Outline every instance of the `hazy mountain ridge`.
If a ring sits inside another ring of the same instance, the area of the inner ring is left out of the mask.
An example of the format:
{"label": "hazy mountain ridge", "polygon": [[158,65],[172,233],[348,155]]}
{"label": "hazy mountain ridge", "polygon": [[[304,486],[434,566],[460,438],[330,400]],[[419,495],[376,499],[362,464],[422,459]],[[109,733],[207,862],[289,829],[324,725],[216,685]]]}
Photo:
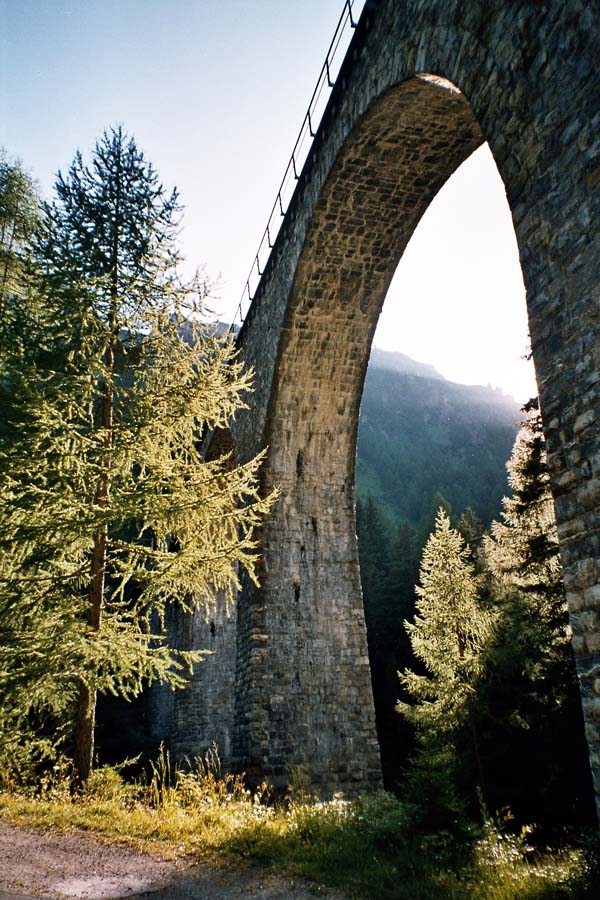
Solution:
{"label": "hazy mountain ridge", "polygon": [[404,354],[397,351],[386,351],[374,346],[372,346],[369,363],[369,367],[396,371],[405,374],[410,374],[418,376],[443,380],[443,376],[435,369],[433,365],[419,362]]}
{"label": "hazy mountain ridge", "polygon": [[359,430],[357,470],[357,492],[361,499],[370,494],[396,518],[407,519],[416,525],[429,506],[436,492],[441,491],[458,515],[469,504],[486,523],[499,515],[501,497],[507,493],[506,465],[522,416],[518,404],[500,390],[482,386],[459,385],[446,380],[431,366],[417,362],[400,353],[390,353],[374,348],[368,370],[362,400]]}

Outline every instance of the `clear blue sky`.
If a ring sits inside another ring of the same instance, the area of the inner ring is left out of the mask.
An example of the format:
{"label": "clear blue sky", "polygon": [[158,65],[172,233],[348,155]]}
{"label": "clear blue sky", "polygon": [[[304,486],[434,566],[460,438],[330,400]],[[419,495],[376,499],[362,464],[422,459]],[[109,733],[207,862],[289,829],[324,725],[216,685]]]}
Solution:
{"label": "clear blue sky", "polygon": [[[166,186],[177,185],[186,209],[182,239],[187,258],[219,279],[218,304],[226,318],[238,299],[343,4],[339,0],[67,0],[0,0],[0,143],[30,169],[49,196],[57,169],[67,169],[77,147],[86,153],[105,127],[121,121],[156,166]],[[388,297],[376,343],[387,349],[397,349],[434,366],[454,381],[497,384],[523,401],[534,390],[520,356],[526,349],[524,294],[508,210],[489,152],[481,151],[453,177],[429,210],[405,254]],[[357,12],[364,0],[354,0]]]}

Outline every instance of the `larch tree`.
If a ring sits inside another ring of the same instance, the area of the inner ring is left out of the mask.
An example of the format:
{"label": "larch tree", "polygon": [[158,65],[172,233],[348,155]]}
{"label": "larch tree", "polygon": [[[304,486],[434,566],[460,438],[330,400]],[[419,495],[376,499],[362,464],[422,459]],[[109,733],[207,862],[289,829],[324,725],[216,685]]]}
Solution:
{"label": "larch tree", "polygon": [[96,692],[111,692],[129,699],[156,678],[180,686],[198,654],[178,654],[166,645],[162,626],[167,606],[179,602],[187,611],[210,604],[217,590],[234,593],[238,562],[254,577],[257,555],[253,533],[272,502],[259,496],[257,474],[260,458],[239,466],[224,457],[204,462],[199,448],[204,434],[214,428],[227,428],[250,387],[250,375],[242,373],[230,343],[211,334],[200,317],[205,289],[198,277],[190,284],[181,283],[176,238],[180,212],[176,191],[166,194],[153,168],[120,127],[103,133],[87,166],[78,152],[67,176],[58,175],[55,201],[46,205],[34,249],[35,265],[21,321],[23,340],[15,347],[8,385],[13,398],[0,449],[1,507],[0,613],[7,664],[2,686],[25,722],[46,709],[72,726],[74,786],[86,781],[92,767]]}
{"label": "larch tree", "polygon": [[4,316],[9,301],[19,296],[23,289],[23,269],[25,264],[30,237],[37,224],[39,213],[39,197],[36,183],[19,161],[10,161],[5,150],[0,147],[0,314]]}

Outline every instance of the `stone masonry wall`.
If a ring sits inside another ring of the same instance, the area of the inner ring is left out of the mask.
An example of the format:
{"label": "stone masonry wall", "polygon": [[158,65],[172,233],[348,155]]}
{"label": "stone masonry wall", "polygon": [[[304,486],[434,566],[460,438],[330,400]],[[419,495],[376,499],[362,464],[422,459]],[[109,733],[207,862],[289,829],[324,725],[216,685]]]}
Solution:
{"label": "stone masonry wall", "polygon": [[[443,182],[480,142],[488,140],[505,185],[517,236],[528,300],[528,313],[550,461],[592,769],[600,797],[600,297],[600,69],[600,16],[596,5],[577,0],[401,0],[368,0],[311,152],[239,340],[243,359],[256,370],[256,390],[234,427],[235,452],[244,460],[268,443],[265,485],[279,484],[283,495],[264,529],[261,589],[245,591],[239,600],[234,752],[238,761],[254,775],[283,783],[293,765],[303,765],[324,793],[340,786],[354,791],[380,783],[355,536],[354,461],[360,395],[373,332],[393,271],[420,217]],[[460,92],[434,78],[415,77],[426,74],[449,80]]]}

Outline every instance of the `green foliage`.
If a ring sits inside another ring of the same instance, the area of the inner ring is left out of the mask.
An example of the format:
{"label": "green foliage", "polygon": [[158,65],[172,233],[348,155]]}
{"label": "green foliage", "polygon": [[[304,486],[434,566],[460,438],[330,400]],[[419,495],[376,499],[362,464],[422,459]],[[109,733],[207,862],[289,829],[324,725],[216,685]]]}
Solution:
{"label": "green foliage", "polygon": [[[519,404],[489,388],[453,384],[444,380],[381,368],[381,358],[376,358],[367,373],[361,405],[357,463],[357,493],[363,503],[370,493],[377,505],[386,509],[397,522],[408,521],[421,532],[422,517],[430,507],[436,492],[440,491],[457,515],[469,505],[487,526],[498,513],[502,497],[506,492],[505,464],[515,438],[519,416]],[[422,544],[432,529],[439,502],[434,505],[430,527],[423,537]]]}
{"label": "green foliage", "polygon": [[451,504],[440,490],[437,490],[433,496],[428,506],[425,507],[420,517],[417,533],[417,543],[421,550],[424,548],[431,535],[435,532],[437,525],[437,521],[440,510],[450,519],[451,518],[452,508]]}
{"label": "green foliage", "polygon": [[[452,508],[460,517],[455,524],[471,548],[470,559],[479,575],[482,567],[479,558],[483,524],[499,514],[501,497],[506,491],[505,462],[515,437],[519,412],[517,404],[492,389],[451,384],[431,371],[395,354],[373,351],[361,404],[357,461],[357,531],[377,725],[385,784],[396,790],[415,743],[410,724],[394,712],[398,694],[397,671],[408,668],[420,671],[421,663],[415,659],[402,622],[414,616],[415,589],[422,549],[435,527],[435,518],[441,505],[449,516]],[[390,364],[398,362],[398,371],[390,371]]]}
{"label": "green foliage", "polygon": [[389,543],[390,537],[388,528],[379,508],[369,495],[365,503],[359,502],[357,506],[357,532],[359,539],[361,574],[361,580],[364,593],[368,595],[373,594],[386,578],[388,573],[389,557]]}
{"label": "green foliage", "polygon": [[[177,808],[197,808],[203,805],[219,805],[225,802],[245,802],[249,794],[245,786],[243,776],[229,773],[223,773],[216,743],[211,745],[203,757],[197,756],[191,761],[186,759],[172,763],[169,751],[161,743],[156,759],[150,761],[150,775],[147,786],[142,785],[140,795],[145,802],[158,809],[165,810]],[[266,785],[255,796],[255,802],[260,802],[266,792]]]}
{"label": "green foliage", "polygon": [[402,621],[413,617],[415,599],[414,588],[418,574],[418,549],[415,529],[407,521],[392,531],[385,516],[371,497],[366,502],[357,504],[357,523],[361,576],[377,727],[385,784],[394,785],[399,778],[402,765],[412,745],[410,730],[395,711],[397,696],[397,670],[405,666],[411,655],[410,644]]}
{"label": "green foliage", "polygon": [[[493,523],[490,535],[485,535],[481,521],[469,506],[452,529],[447,511],[424,549],[416,616],[411,623],[412,606],[403,599],[403,617],[408,620],[409,647],[390,621],[395,611],[386,588],[393,582],[405,582],[395,596],[404,598],[414,580],[407,567],[394,573],[392,542],[377,539],[378,567],[385,577],[365,579],[365,603],[378,728],[387,783],[409,802],[415,826],[428,830],[447,828],[459,834],[467,813],[476,814],[475,793],[479,788],[492,808],[510,807],[521,822],[539,821],[549,828],[568,822],[588,824],[594,822],[593,798],[558,550],[558,541],[540,420],[533,417],[519,435],[508,468],[512,496],[503,500],[503,523]],[[406,730],[392,730],[385,721],[391,687],[383,675],[392,660],[402,672],[404,694],[398,706]],[[358,540],[368,548],[371,533],[364,525]],[[424,537],[428,515],[420,520]],[[396,647],[389,647],[386,638],[393,637]]]}
{"label": "green foliage", "polygon": [[528,421],[518,434],[510,461],[507,465],[512,496],[503,500],[503,523],[493,522],[491,536],[486,542],[486,553],[490,569],[497,582],[506,583],[530,594],[542,594],[547,610],[555,608],[554,618],[565,643],[565,604],[558,547],[558,538],[553,503],[546,464],[546,454],[540,416]]}
{"label": "green foliage", "polygon": [[[592,795],[581,710],[559,554],[557,531],[547,469],[544,439],[539,416],[529,420],[518,435],[508,467],[512,496],[503,501],[503,523],[493,522],[490,536],[484,539],[484,559],[489,572],[492,605],[497,610],[498,624],[495,639],[489,651],[486,675],[480,691],[481,728],[488,764],[491,802],[509,803],[517,814],[537,817],[548,823],[570,821],[593,821]],[[509,758],[518,758],[518,765],[507,765]]]}
{"label": "green foliage", "polygon": [[451,528],[449,517],[440,509],[436,522],[436,530],[427,543],[422,558],[414,623],[406,623],[414,654],[426,666],[427,674],[421,675],[407,669],[400,677],[401,683],[413,702],[399,702],[397,709],[423,733],[450,734],[469,716],[478,680],[483,670],[484,651],[492,633],[493,619],[478,603],[477,582],[472,564],[467,561],[468,552],[459,533]]}
{"label": "green foliage", "polygon": [[250,386],[250,375],[242,373],[231,346],[211,334],[200,318],[206,288],[198,278],[186,285],[180,281],[175,240],[179,218],[176,192],[166,195],[150,163],[120,128],[103,134],[87,167],[78,153],[67,177],[58,176],[56,201],[46,205],[34,249],[34,265],[20,310],[18,339],[5,347],[0,400],[4,414],[0,438],[0,630],[4,663],[0,686],[7,717],[0,729],[0,744],[43,723],[59,740],[69,731],[77,705],[75,768],[84,780],[91,764],[96,691],[132,698],[153,679],[181,686],[199,655],[176,653],[165,644],[164,618],[174,602],[188,611],[210,606],[217,590],[232,598],[241,563],[253,578],[256,556],[253,532],[271,503],[260,498],[256,478],[260,458],[236,467],[228,456],[205,462],[200,452],[201,436],[212,429],[226,428]]}
{"label": "green foliage", "polygon": [[560,900],[592,900],[596,896],[598,865],[597,839],[587,844],[568,843],[552,851],[533,852],[529,833],[511,834],[501,821],[487,819],[481,829],[471,828],[467,841],[459,845],[449,833],[415,834],[407,806],[389,794],[381,793],[348,801],[338,797],[329,802],[292,802],[284,806],[265,805],[262,794],[224,790],[221,782],[206,783],[204,775],[190,776],[202,798],[197,803],[186,782],[180,780],[160,814],[149,804],[145,786],[124,785],[118,772],[102,768],[91,777],[88,791],[72,803],[67,793],[36,801],[21,796],[0,794],[0,812],[16,824],[70,830],[75,826],[134,841],[135,845],[209,863],[265,865],[283,875],[311,877],[321,884],[339,886],[348,896],[378,900],[468,900]]}
{"label": "green foliage", "polygon": [[478,685],[484,669],[485,653],[493,633],[494,618],[480,602],[476,574],[461,536],[451,525],[447,514],[440,507],[434,532],[430,537],[423,552],[414,623],[405,622],[414,655],[426,671],[422,674],[409,669],[399,674],[401,685],[408,699],[398,701],[396,708],[415,729],[418,748],[406,783],[418,824],[426,828],[453,827],[461,818],[462,805],[456,790],[456,775],[460,760],[459,745],[465,734],[469,735],[478,769],[478,780],[483,781],[478,736],[474,727]]}
{"label": "green foliage", "polygon": [[[412,701],[397,705],[417,731],[418,749],[402,781],[408,797],[413,799],[414,822],[427,829],[458,827],[477,786],[493,809],[508,804],[521,821],[540,820],[547,826],[568,822],[592,822],[594,818],[584,736],[558,552],[558,542],[540,418],[530,420],[518,436],[508,468],[512,497],[504,499],[503,523],[493,523],[490,535],[482,537],[482,527],[470,510],[459,519],[459,529],[480,547],[476,554],[463,549],[447,518],[424,549],[416,622],[409,627],[413,652],[424,668],[423,673],[406,672],[401,680]],[[456,614],[460,624],[458,628],[451,617]],[[481,627],[475,638],[469,631]],[[461,645],[474,651],[463,653]]]}
{"label": "green foliage", "polygon": [[482,545],[485,534],[485,529],[483,523],[469,505],[463,512],[457,521],[456,528],[469,549],[469,561],[473,563],[478,574],[483,567],[480,558]]}
{"label": "green foliage", "polygon": [[0,311],[3,317],[11,315],[15,308],[15,302],[22,293],[23,277],[28,255],[28,240],[37,225],[39,213],[39,201],[37,185],[19,161],[10,161],[5,151],[0,147]]}

